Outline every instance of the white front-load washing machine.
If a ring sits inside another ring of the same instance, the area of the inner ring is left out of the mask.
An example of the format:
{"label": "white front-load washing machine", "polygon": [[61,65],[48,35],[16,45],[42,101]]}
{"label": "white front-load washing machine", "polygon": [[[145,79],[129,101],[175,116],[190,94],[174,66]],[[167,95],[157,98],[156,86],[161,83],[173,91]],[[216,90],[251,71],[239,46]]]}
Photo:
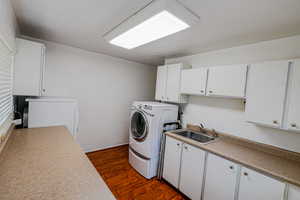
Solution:
{"label": "white front-load washing machine", "polygon": [[160,146],[160,140],[162,135],[163,129],[163,123],[177,122],[178,110],[178,106],[176,105],[162,103],[156,102],[148,102],[138,101],[133,103],[130,117],[129,150],[129,162],[133,168],[135,168],[140,174],[149,179],[156,176],[159,156]]}

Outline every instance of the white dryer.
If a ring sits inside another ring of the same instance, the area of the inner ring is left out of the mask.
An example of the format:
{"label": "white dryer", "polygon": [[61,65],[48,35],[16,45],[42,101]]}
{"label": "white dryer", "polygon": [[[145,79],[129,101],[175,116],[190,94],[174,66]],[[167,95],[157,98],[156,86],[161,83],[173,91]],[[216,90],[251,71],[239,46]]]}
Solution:
{"label": "white dryer", "polygon": [[178,111],[178,106],[170,104],[161,103],[155,102],[133,102],[132,109],[130,118],[129,149],[129,163],[142,175],[147,178],[151,178],[157,175],[157,168],[159,156],[160,145],[160,141],[164,123],[175,122],[177,121]]}

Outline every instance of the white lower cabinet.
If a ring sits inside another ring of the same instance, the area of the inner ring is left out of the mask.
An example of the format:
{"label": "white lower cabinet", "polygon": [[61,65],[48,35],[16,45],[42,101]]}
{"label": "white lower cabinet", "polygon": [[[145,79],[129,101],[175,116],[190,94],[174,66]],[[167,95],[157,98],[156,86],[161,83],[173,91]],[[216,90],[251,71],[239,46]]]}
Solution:
{"label": "white lower cabinet", "polygon": [[238,200],[280,200],[284,199],[284,196],[285,184],[272,178],[266,176],[249,169],[243,167],[241,171],[241,174],[239,190]]}
{"label": "white lower cabinet", "polygon": [[169,136],[166,137],[163,173],[163,178],[183,193],[192,200],[300,200],[300,188],[293,186],[289,186],[285,193],[286,184],[277,180],[267,176],[215,155],[202,150],[202,149],[184,143]]}
{"label": "white lower cabinet", "polygon": [[288,192],[288,200],[299,200],[300,198],[300,188],[292,185],[289,185]]}
{"label": "white lower cabinet", "polygon": [[163,173],[163,178],[191,199],[194,200],[200,200],[202,191],[202,185],[204,173],[205,161],[205,156],[206,152],[202,150],[191,145],[185,144],[171,137],[167,136],[166,138],[165,151]]}
{"label": "white lower cabinet", "polygon": [[193,146],[187,144],[183,144],[182,156],[181,165],[180,181],[179,186],[179,190],[192,200],[200,200],[202,191],[202,185],[204,172],[205,162],[205,151],[202,150]]}
{"label": "white lower cabinet", "polygon": [[179,184],[180,169],[181,159],[182,146],[182,142],[172,138],[172,137],[167,136],[166,138],[165,151],[164,161],[163,174],[163,178],[166,180],[175,187],[178,188]]}
{"label": "white lower cabinet", "polygon": [[203,198],[203,200],[235,200],[236,185],[237,179],[239,175],[239,166],[236,164],[232,162],[219,157],[212,154],[208,154],[206,171],[205,186]]}

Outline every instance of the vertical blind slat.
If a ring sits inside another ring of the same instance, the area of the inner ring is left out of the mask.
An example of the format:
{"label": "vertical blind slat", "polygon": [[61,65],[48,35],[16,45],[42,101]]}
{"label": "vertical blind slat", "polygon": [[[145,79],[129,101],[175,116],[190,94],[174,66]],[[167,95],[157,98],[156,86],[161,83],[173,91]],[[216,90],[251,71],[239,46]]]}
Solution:
{"label": "vertical blind slat", "polygon": [[12,93],[12,55],[11,51],[10,51],[2,40],[0,40],[0,127],[2,126],[4,122],[8,119],[13,110]]}

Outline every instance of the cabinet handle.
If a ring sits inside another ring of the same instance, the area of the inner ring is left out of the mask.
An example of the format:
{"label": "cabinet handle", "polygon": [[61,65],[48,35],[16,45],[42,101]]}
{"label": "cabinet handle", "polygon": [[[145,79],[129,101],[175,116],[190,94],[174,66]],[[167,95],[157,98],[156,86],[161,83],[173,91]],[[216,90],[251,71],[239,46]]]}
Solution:
{"label": "cabinet handle", "polygon": [[164,96],[160,97],[163,99],[164,99]]}
{"label": "cabinet handle", "polygon": [[292,122],[291,127],[296,128],[297,126],[294,122],[293,124]]}
{"label": "cabinet handle", "polygon": [[232,166],[228,167],[232,170],[235,168]]}
{"label": "cabinet handle", "polygon": [[44,89],[41,91],[45,92],[47,90]]}
{"label": "cabinet handle", "polygon": [[273,120],[274,125],[275,124],[278,124],[278,121],[277,120]]}
{"label": "cabinet handle", "polygon": [[245,175],[243,176],[248,176],[248,173],[246,172],[242,173]]}
{"label": "cabinet handle", "polygon": [[209,91],[209,93],[213,93],[213,91]]}
{"label": "cabinet handle", "polygon": [[187,146],[183,147],[187,150],[188,150],[188,147]]}
{"label": "cabinet handle", "polygon": [[204,90],[199,91],[202,93],[204,93]]}
{"label": "cabinet handle", "polygon": [[177,142],[177,146],[180,146],[179,142],[178,144]]}

